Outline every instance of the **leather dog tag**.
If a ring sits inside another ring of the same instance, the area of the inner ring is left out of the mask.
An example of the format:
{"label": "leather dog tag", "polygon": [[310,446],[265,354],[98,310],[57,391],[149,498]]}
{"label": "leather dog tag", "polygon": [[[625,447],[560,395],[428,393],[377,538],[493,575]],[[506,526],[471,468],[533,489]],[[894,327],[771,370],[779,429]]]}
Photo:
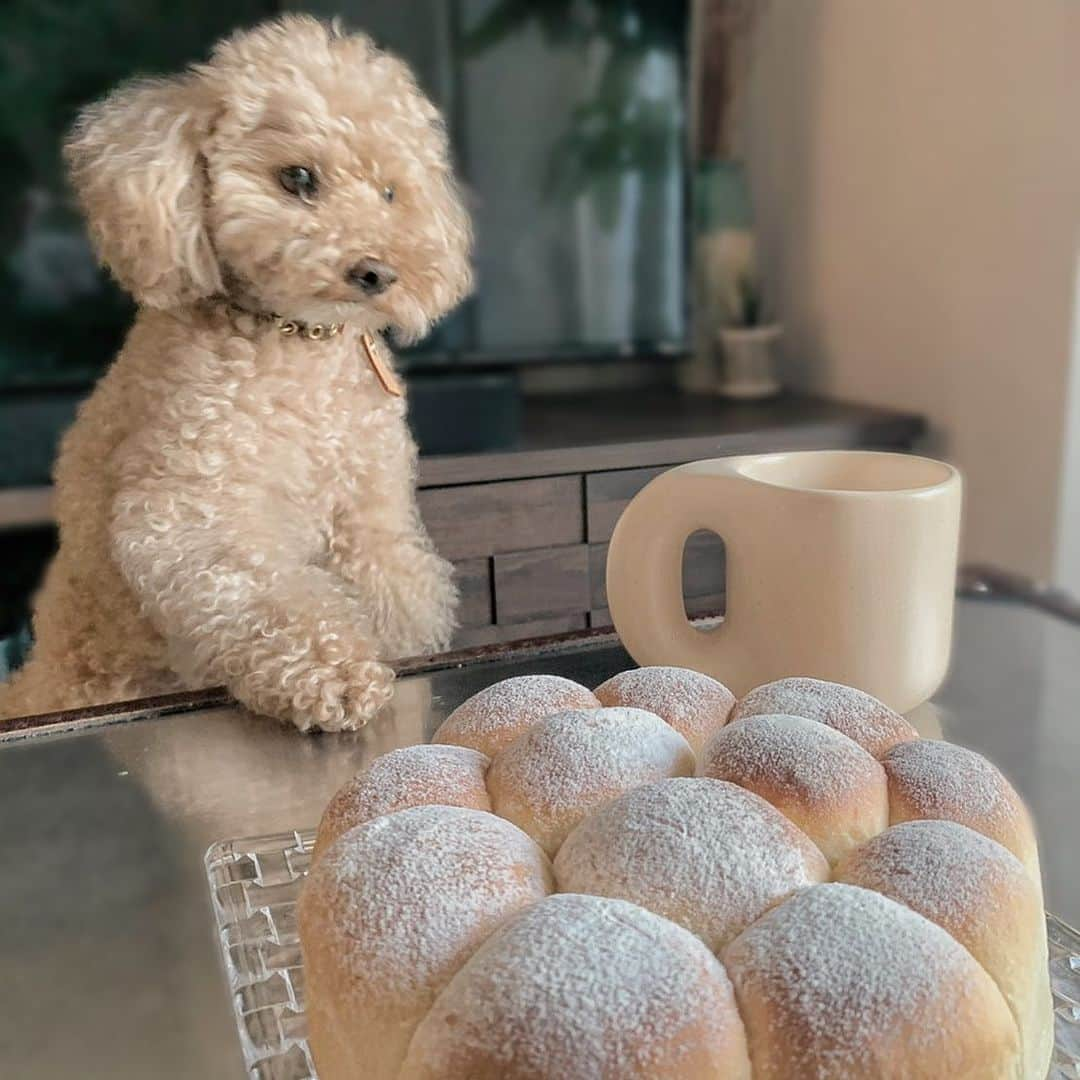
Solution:
{"label": "leather dog tag", "polygon": [[390,365],[382,356],[374,339],[370,334],[364,333],[361,338],[362,346],[371,367],[383,388],[389,394],[396,397],[402,397],[403,389],[399,380]]}

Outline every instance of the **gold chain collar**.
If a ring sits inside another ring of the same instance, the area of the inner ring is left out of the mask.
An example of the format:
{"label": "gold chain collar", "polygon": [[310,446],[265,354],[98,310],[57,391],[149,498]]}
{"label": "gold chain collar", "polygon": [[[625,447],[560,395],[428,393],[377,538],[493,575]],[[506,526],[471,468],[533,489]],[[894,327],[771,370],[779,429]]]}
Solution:
{"label": "gold chain collar", "polygon": [[[286,319],[274,313],[251,311],[229,300],[228,305],[231,310],[251,317],[260,321],[272,321],[283,336],[297,336],[307,340],[318,341],[333,338],[341,334],[346,326],[343,322],[324,324],[308,324],[298,320]],[[373,335],[365,332],[361,336],[361,344],[365,358],[384,391],[394,397],[402,397],[404,390],[396,374],[381,352]]]}
{"label": "gold chain collar", "polygon": [[273,312],[253,311],[229,299],[226,306],[233,312],[250,317],[260,322],[272,322],[283,336],[295,336],[307,340],[317,341],[333,338],[342,333],[345,326],[344,322],[310,324],[298,320],[285,318]]}
{"label": "gold chain collar", "polygon": [[325,324],[309,324],[274,316],[279,332],[284,336],[297,336],[309,340],[316,341],[335,337],[343,331],[345,323],[341,322]]}

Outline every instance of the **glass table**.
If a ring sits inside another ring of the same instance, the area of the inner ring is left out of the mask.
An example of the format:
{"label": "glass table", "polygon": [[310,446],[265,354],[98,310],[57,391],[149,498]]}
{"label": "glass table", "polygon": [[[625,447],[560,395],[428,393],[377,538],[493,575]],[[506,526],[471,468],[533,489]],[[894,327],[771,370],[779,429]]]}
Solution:
{"label": "glass table", "polygon": [[[360,734],[306,736],[245,714],[211,692],[44,718],[0,734],[0,811],[5,829],[5,870],[0,888],[0,949],[6,976],[0,1019],[0,1066],[5,1075],[45,1080],[105,1075],[115,1080],[242,1077],[241,1053],[221,966],[203,863],[206,849],[219,840],[311,828],[332,791],[375,756],[391,748],[426,740],[448,711],[474,691],[509,674],[549,670],[593,686],[631,662],[610,636],[503,650],[459,667],[444,661],[401,677],[391,709]],[[985,753],[1009,775],[1032,808],[1040,831],[1047,907],[1074,925],[1080,924],[1080,863],[1075,836],[1080,822],[1080,631],[1069,611],[976,577],[959,603],[952,675],[935,700],[911,716],[923,734],[944,736]]]}

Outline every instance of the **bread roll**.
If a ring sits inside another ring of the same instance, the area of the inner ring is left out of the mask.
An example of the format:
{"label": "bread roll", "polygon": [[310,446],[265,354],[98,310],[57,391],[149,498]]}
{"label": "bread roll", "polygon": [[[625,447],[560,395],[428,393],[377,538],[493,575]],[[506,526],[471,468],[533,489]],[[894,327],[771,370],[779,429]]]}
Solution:
{"label": "bread roll", "polygon": [[[440,731],[441,744],[388,754],[338,793],[324,816],[299,912],[311,1047],[322,1080],[722,1080],[1044,1080],[1053,1045],[1053,1020],[1036,846],[1027,810],[998,770],[970,750],[918,738],[905,720],[863,693],[816,680],[791,678],[751,692],[724,726],[722,697],[700,677],[673,669],[644,669],[617,677],[597,689],[606,700],[651,701],[669,718],[629,705],[599,707],[593,694],[569,680],[538,676],[499,683],[457,709]],[[699,741],[718,724],[699,762],[677,726]],[[705,721],[697,705],[711,694],[716,708]],[[664,686],[679,705],[666,707]]]}
{"label": "bread roll", "polygon": [[306,980],[309,1041],[321,1080],[392,1080],[396,1078],[412,1033],[440,991],[479,945],[508,917],[551,892],[550,864],[540,849],[513,825],[489,813],[459,807],[423,806],[376,818],[345,833],[329,846],[314,865],[301,894],[298,914]]}
{"label": "bread roll", "polygon": [[391,751],[377,758],[368,768],[341,787],[324,810],[315,841],[314,858],[318,858],[326,847],[346,831],[373,818],[418,805],[450,805],[490,811],[491,805],[485,782],[489,759],[478,751],[456,746],[419,745]]}
{"label": "bread roll", "polygon": [[749,1080],[750,1074],[743,1030],[728,979],[721,965],[697,939],[678,927],[631,904],[586,896],[556,895],[530,908],[496,933],[450,982],[414,1035],[400,1080]]}
{"label": "bread roll", "polygon": [[829,878],[828,862],[814,844],[777,810],[760,797],[732,784],[702,777],[666,780],[635,790],[589,816],[570,835],[554,861],[559,890],[626,899],[674,921],[699,936],[711,950],[721,947],[769,907],[798,889]]}
{"label": "bread roll", "polygon": [[736,700],[731,691],[720,682],[706,675],[688,669],[664,666],[654,666],[627,670],[614,676],[595,689],[594,693],[602,705],[640,708],[656,714],[684,737],[696,754],[700,755],[709,738],[726,724]]}
{"label": "bread roll", "polygon": [[799,717],[759,715],[748,717],[719,731],[710,743],[698,769],[702,775],[734,783],[766,799],[807,834],[832,864],[889,825],[888,787],[883,766],[855,742],[832,727]]}
{"label": "bread roll", "polygon": [[1027,808],[1002,773],[985,758],[973,751],[947,742],[928,739],[895,747],[882,758],[889,784],[891,824],[920,819],[938,819],[955,821],[997,841],[1018,857],[1041,888],[1036,840]]}
{"label": "bread roll", "polygon": [[823,723],[847,735],[875,757],[879,758],[894,745],[919,738],[917,732],[904,718],[873,697],[859,690],[839,684],[816,679],[799,677],[782,679],[751,690],[736,706],[732,716],[732,722],[754,715],[795,715]]}
{"label": "bread roll", "polygon": [[685,740],[655,715],[638,709],[616,708],[562,711],[537,723],[494,758],[487,778],[494,811],[516,824],[553,856],[569,832],[590,810],[631,789],[665,777],[691,775],[695,768],[694,756]]}
{"label": "bread roll", "polygon": [[837,880],[869,888],[903,904],[946,930],[975,957],[996,983],[1017,1022],[1027,1078],[1046,1077],[1054,1038],[1045,922],[1040,893],[1018,859],[997,842],[953,821],[923,820],[895,825],[852,854],[836,871]]}
{"label": "bread roll", "polygon": [[817,1080],[1015,1080],[1021,1067],[1017,1028],[996,984],[971,955],[945,931],[915,912],[875,892],[844,884],[824,884],[802,891],[761,917],[729,945],[721,956],[733,982],[746,1031],[755,1080],[792,1080],[805,1077]]}
{"label": "bread roll", "polygon": [[493,684],[469,698],[449,715],[433,736],[433,743],[466,746],[492,757],[522,734],[534,723],[558,711],[599,707],[599,701],[586,687],[563,677],[539,674],[512,677]]}

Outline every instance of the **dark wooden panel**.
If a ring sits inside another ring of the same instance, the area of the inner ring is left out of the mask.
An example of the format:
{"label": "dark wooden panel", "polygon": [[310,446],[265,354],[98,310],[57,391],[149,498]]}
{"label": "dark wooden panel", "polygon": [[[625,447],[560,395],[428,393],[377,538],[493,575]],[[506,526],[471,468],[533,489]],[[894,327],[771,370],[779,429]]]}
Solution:
{"label": "dark wooden panel", "polygon": [[453,645],[457,648],[464,648],[545,636],[586,628],[586,615],[582,613],[507,625],[494,625],[486,627],[463,628],[455,636]]}
{"label": "dark wooden panel", "polygon": [[584,539],[584,527],[580,476],[564,476],[529,480],[422,490],[418,494],[420,511],[433,542],[445,558],[456,559],[549,546],[577,543]]}
{"label": "dark wooden panel", "polygon": [[590,606],[589,583],[589,553],[586,545],[580,545],[494,556],[494,581],[496,622],[500,624],[514,623],[561,613],[584,613]]}
{"label": "dark wooden panel", "polygon": [[604,542],[610,539],[616,523],[626,505],[654,477],[666,471],[665,467],[596,473],[586,476],[586,506],[587,538],[590,543]]}
{"label": "dark wooden panel", "polygon": [[458,612],[458,620],[461,627],[487,626],[494,622],[494,612],[491,585],[491,569],[490,558],[484,558],[459,561],[454,564],[454,579],[459,589],[460,601]]}
{"label": "dark wooden panel", "polygon": [[[688,602],[702,597],[711,598],[722,597],[725,589],[725,563],[723,543],[717,535],[706,532],[697,532],[689,538],[684,549],[683,568],[684,595]],[[607,544],[594,544],[589,546],[590,608],[595,610],[607,608],[606,579]]]}
{"label": "dark wooden panel", "polygon": [[712,395],[685,394],[662,388],[530,396],[523,399],[520,435],[510,446],[473,453],[422,456],[419,473],[420,487],[666,465],[719,456],[799,449],[856,448],[911,449],[926,427],[923,417],[913,414],[789,393],[761,402],[731,402]]}
{"label": "dark wooden panel", "polygon": [[589,566],[590,600],[589,605],[591,609],[606,609],[607,605],[606,580],[606,568],[608,548],[608,544],[590,544],[589,549]]}

